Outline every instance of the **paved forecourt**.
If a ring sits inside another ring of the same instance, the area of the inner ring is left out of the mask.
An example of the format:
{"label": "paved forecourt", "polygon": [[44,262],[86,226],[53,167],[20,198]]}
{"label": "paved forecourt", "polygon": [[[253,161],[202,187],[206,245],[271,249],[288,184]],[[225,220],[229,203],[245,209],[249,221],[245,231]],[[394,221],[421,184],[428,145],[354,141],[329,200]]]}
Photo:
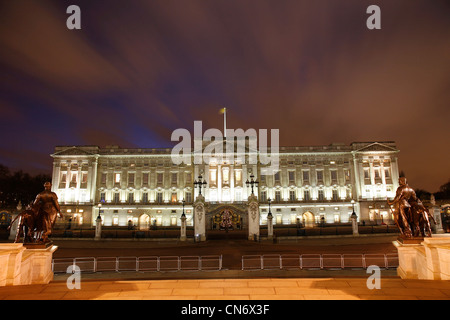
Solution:
{"label": "paved forecourt", "polygon": [[6,287],[0,287],[0,300],[71,300],[75,299],[92,300],[122,300],[126,299],[141,300],[412,300],[450,300],[450,281],[404,280],[396,277],[388,278],[382,278],[380,289],[369,289],[366,283],[368,279],[364,277],[355,278],[280,278],[252,279],[214,279],[180,280],[82,280],[80,289],[68,289],[66,281],[54,281],[46,285],[37,285]]}

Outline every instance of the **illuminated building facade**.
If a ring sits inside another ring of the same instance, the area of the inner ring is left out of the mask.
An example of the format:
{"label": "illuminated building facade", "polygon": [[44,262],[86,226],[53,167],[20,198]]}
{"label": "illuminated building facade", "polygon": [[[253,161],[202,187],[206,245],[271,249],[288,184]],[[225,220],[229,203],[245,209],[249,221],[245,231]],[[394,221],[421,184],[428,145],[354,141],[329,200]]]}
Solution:
{"label": "illuminated building facade", "polygon": [[151,225],[162,226],[179,226],[183,199],[188,226],[193,224],[193,203],[199,191],[193,185],[200,175],[206,184],[202,192],[208,205],[206,220],[207,229],[214,228],[213,217],[223,207],[231,208],[242,216],[242,228],[246,227],[246,213],[245,204],[252,190],[245,183],[253,177],[259,183],[253,190],[259,201],[260,225],[266,225],[270,199],[274,225],[300,223],[307,227],[325,223],[346,223],[354,209],[360,222],[385,223],[393,221],[385,199],[394,197],[398,184],[398,150],[394,142],[356,142],[349,145],[341,144],[299,147],[279,147],[279,172],[273,175],[263,175],[265,167],[259,163],[250,165],[244,162],[213,159],[207,164],[186,164],[174,165],[171,156],[172,149],[129,149],[112,146],[102,148],[95,146],[56,147],[54,153],[52,190],[57,193],[63,214],[72,217],[72,225],[87,227],[95,225],[99,211],[105,226],[127,227],[131,224],[139,229],[148,229]]}

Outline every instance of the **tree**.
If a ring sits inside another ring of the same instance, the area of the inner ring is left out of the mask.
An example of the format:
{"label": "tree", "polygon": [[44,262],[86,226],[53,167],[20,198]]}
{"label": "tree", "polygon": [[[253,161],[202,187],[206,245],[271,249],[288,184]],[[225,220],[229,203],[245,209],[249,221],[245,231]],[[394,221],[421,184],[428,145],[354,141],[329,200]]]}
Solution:
{"label": "tree", "polygon": [[425,190],[421,189],[416,189],[415,192],[417,197],[422,200],[430,200],[431,194],[431,193]]}
{"label": "tree", "polygon": [[10,170],[6,167],[0,164],[0,208],[4,209],[15,210],[19,200],[24,206],[32,202],[35,198],[37,194],[43,190],[43,184],[47,181],[51,181],[51,175],[43,174],[33,176],[20,170],[11,174]]}
{"label": "tree", "polygon": [[449,181],[446,183],[440,186],[439,191],[434,194],[437,201],[438,200],[446,200],[450,199],[450,178]]}

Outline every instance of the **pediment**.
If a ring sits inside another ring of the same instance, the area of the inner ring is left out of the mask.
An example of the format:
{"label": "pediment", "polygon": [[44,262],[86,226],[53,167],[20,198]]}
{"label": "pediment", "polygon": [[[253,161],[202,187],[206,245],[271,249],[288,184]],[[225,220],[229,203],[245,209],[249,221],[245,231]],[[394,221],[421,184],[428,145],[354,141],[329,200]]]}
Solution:
{"label": "pediment", "polygon": [[98,153],[98,147],[81,147],[74,146],[70,147],[57,147],[53,156],[70,156],[74,155],[81,156],[92,156]]}
{"label": "pediment", "polygon": [[358,152],[395,152],[399,151],[395,148],[381,143],[376,142],[371,144],[370,144],[361,148],[356,150]]}

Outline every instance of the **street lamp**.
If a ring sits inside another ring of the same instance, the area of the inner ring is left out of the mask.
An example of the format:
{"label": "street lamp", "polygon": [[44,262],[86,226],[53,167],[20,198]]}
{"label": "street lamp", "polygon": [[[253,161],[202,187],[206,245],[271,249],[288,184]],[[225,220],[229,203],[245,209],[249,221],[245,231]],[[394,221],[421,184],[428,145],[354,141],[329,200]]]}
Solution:
{"label": "street lamp", "polygon": [[205,180],[202,181],[202,175],[199,175],[198,178],[198,180],[194,181],[194,187],[198,187],[199,189],[199,195],[202,195],[201,191],[202,189],[202,185],[205,189],[207,184]]}
{"label": "street lamp", "polygon": [[182,213],[181,218],[185,218],[186,217],[185,212],[185,200],[182,200]]}
{"label": "street lamp", "polygon": [[272,201],[269,197],[268,201],[269,207],[268,217],[272,217],[271,208],[271,201]]}
{"label": "street lamp", "polygon": [[254,195],[254,186],[258,187],[259,182],[255,180],[254,181],[254,176],[252,173],[250,177],[251,179],[249,182],[247,179],[246,183],[247,187],[250,187],[251,185],[251,194]]}
{"label": "street lamp", "polygon": [[100,214],[102,206],[102,205],[100,202],[98,205],[98,212],[99,210],[97,220],[101,220],[101,215]]}

